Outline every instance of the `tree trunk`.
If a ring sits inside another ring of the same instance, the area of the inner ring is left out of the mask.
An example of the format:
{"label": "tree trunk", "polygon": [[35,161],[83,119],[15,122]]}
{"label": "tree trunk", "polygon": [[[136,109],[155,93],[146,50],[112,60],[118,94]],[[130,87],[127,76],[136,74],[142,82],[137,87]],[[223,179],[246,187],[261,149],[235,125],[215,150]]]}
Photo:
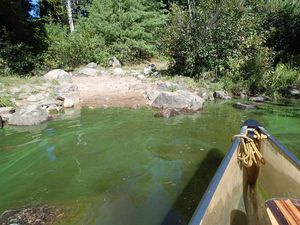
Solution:
{"label": "tree trunk", "polygon": [[67,0],[66,8],[67,8],[68,19],[70,31],[71,33],[75,31],[74,26],[74,24],[72,14],[72,9],[71,0]]}
{"label": "tree trunk", "polygon": [[191,2],[192,1],[188,0],[188,9],[190,17],[190,20],[192,20],[192,11]]}

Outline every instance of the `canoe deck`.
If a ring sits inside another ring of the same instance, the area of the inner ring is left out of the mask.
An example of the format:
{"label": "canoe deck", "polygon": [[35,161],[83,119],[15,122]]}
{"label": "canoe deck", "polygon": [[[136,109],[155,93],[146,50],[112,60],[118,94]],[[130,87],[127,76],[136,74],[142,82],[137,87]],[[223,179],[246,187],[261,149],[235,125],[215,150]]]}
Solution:
{"label": "canoe deck", "polygon": [[300,225],[300,200],[290,199],[273,199],[266,201],[266,205],[268,214],[270,218],[272,225]]}

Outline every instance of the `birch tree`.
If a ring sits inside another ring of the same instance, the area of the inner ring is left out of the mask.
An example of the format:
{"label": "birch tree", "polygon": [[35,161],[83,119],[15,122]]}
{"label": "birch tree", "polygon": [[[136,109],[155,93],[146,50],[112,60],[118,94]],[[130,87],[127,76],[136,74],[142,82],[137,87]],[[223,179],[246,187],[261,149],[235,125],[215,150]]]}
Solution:
{"label": "birch tree", "polygon": [[66,5],[68,18],[69,28],[71,33],[75,31],[73,19],[72,12],[72,7],[71,0],[66,0]]}

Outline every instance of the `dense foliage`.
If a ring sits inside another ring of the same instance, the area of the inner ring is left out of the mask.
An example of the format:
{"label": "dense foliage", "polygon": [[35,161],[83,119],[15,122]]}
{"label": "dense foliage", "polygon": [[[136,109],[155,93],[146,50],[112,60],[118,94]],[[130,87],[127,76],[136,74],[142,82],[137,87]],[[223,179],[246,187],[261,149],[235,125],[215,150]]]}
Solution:
{"label": "dense foliage", "polygon": [[[254,94],[262,92],[272,92],[282,87],[281,85],[295,85],[300,75],[297,69],[299,65],[300,15],[300,3],[293,1],[254,1],[226,0],[222,1],[214,0],[197,1],[190,10],[186,10],[182,7],[174,5],[170,12],[168,31],[166,37],[166,51],[172,60],[172,68],[174,73],[178,73],[193,77],[203,78],[208,74],[223,82],[224,87],[237,94],[244,90]],[[292,73],[282,73],[283,69],[287,71],[291,69]],[[281,80],[286,82],[277,82],[279,76]]]}
{"label": "dense foliage", "polygon": [[[238,94],[244,91],[254,94],[263,92],[272,93],[290,85],[299,86],[300,46],[300,2],[292,0],[206,0],[202,1],[188,0],[155,0],[151,1],[143,0],[109,0],[105,1],[91,0],[40,0],[37,4],[33,4],[31,0],[21,0],[17,1],[1,1],[0,6],[0,74],[38,74],[43,71],[52,68],[72,68],[91,61],[106,64],[110,57],[115,56],[124,63],[131,63],[163,55],[170,60],[170,74],[183,75],[199,79],[217,80],[226,89]],[[70,33],[66,2],[71,3],[73,19],[75,24],[75,32]]]}

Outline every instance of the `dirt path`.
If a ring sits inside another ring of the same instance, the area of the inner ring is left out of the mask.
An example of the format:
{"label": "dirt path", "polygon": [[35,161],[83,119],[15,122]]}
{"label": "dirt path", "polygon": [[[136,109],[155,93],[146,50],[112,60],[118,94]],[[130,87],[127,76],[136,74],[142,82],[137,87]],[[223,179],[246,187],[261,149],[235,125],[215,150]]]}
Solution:
{"label": "dirt path", "polygon": [[[148,102],[146,98],[143,93],[151,84],[141,83],[143,82],[132,76],[119,77],[115,77],[108,75],[101,75],[103,76],[92,77],[88,77],[80,76],[72,78],[74,84],[78,86],[80,93],[80,100],[82,106],[95,107],[130,107],[134,108],[146,106]],[[131,88],[136,86],[143,86],[144,88],[138,90],[134,90]]]}

